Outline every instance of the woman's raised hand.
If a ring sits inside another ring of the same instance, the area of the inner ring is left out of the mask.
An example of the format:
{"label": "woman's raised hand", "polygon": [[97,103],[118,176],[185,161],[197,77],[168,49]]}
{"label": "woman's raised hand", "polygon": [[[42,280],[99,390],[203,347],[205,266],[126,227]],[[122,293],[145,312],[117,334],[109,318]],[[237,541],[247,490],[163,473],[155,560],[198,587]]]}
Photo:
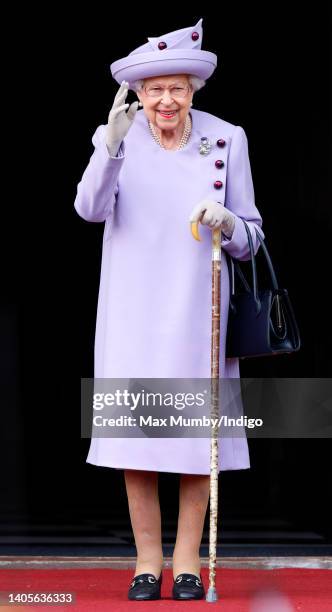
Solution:
{"label": "woman's raised hand", "polygon": [[[113,105],[108,117],[108,123],[106,133],[106,142],[109,153],[112,156],[116,156],[121,143],[131,127],[139,105],[138,101],[133,102],[131,105],[125,102],[128,92],[128,82],[122,81],[121,85],[114,99]],[[127,113],[126,110],[130,107]]]}

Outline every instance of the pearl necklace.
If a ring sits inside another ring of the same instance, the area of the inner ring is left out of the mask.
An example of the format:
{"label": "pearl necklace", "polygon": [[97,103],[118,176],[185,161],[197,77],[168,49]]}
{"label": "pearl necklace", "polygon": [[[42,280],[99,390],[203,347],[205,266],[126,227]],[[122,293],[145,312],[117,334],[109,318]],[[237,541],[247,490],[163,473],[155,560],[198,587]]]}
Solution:
{"label": "pearl necklace", "polygon": [[[191,132],[192,125],[191,118],[189,112],[186,118],[184,130],[180,141],[178,146],[176,150],[179,150],[183,148],[187,143],[189,139]],[[152,135],[156,143],[161,147],[166,150],[168,150],[162,143],[153,125],[149,119],[149,127]]]}

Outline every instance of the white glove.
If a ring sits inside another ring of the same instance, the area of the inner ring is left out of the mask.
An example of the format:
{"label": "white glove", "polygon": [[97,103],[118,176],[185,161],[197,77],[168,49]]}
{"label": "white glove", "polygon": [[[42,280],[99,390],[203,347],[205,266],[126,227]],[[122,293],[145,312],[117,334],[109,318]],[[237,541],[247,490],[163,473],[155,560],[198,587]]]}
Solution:
{"label": "white glove", "polygon": [[207,200],[203,200],[194,207],[189,218],[190,222],[199,221],[203,224],[207,225],[212,229],[220,228],[227,238],[231,238],[234,230],[235,222],[235,216],[224,207],[224,204],[215,201]]}
{"label": "white glove", "polygon": [[[110,156],[116,156],[121,143],[131,127],[139,105],[138,101],[133,102],[131,105],[124,103],[128,93],[128,82],[122,81],[121,85],[114,99],[113,105],[108,117],[108,123],[106,131],[106,143]],[[127,113],[125,111],[129,106],[129,109]]]}

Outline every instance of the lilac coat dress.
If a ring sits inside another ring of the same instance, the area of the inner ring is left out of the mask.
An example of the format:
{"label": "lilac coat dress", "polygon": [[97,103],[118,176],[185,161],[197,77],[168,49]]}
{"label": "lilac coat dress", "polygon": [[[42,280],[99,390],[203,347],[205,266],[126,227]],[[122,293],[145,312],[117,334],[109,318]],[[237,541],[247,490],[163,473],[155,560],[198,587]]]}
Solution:
{"label": "lilac coat dress", "polygon": [[[92,139],[95,150],[78,186],[74,207],[80,216],[90,222],[105,222],[95,341],[95,378],[209,378],[211,341],[211,229],[200,224],[199,229],[202,242],[194,241],[190,231],[189,216],[194,206],[204,198],[222,202],[236,217],[233,237],[222,239],[220,377],[239,378],[239,359],[224,359],[229,295],[229,280],[224,250],[238,259],[246,261],[250,258],[245,229],[240,217],[247,221],[252,231],[255,253],[260,246],[254,231],[262,226],[262,219],[256,206],[246,136],[243,129],[208,113],[191,108],[192,130],[188,144],[182,150],[168,151],[160,147],[152,138],[144,110],[138,111],[116,157],[109,156],[105,142],[105,124],[98,127]],[[210,474],[210,440],[205,438],[102,438],[92,438],[87,463],[109,467],[197,474]],[[219,471],[250,468],[247,439],[243,438],[222,438],[219,443]],[[205,136],[209,138],[213,146],[209,154],[201,155],[199,151],[200,139]],[[224,160],[222,169],[214,166],[217,159]],[[223,181],[221,190],[214,186],[215,180]],[[221,138],[226,142],[221,148],[216,144]]]}

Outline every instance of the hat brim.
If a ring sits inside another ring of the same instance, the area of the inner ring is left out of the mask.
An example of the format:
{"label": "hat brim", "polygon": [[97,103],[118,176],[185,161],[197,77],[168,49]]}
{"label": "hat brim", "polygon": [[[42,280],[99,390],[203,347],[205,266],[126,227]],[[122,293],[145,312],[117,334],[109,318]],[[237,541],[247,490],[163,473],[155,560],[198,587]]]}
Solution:
{"label": "hat brim", "polygon": [[131,89],[136,80],[164,75],[177,74],[191,74],[196,76],[205,80],[212,75],[217,65],[217,55],[208,51],[192,49],[175,49],[173,50],[165,50],[158,52],[153,52],[133,54],[114,62],[110,66],[113,78],[120,84],[124,80],[128,82]]}

